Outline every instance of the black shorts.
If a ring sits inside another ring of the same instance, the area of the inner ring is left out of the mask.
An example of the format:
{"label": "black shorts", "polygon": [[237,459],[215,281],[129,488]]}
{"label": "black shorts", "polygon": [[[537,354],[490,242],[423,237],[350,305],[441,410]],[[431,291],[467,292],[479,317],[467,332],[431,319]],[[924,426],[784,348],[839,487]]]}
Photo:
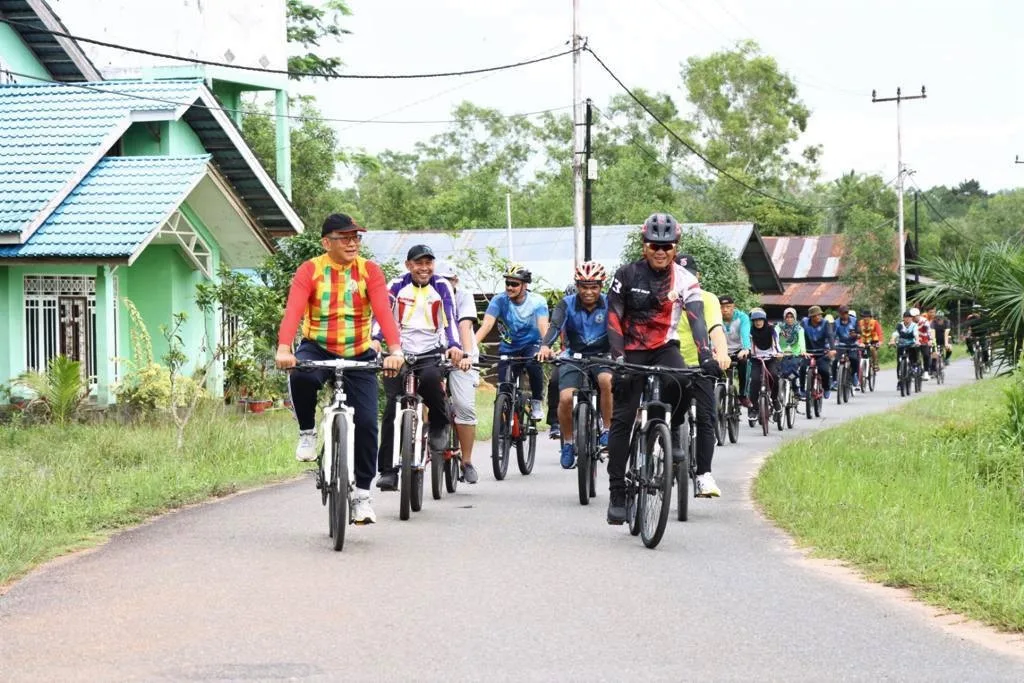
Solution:
{"label": "black shorts", "polygon": [[[580,389],[583,380],[582,375],[583,369],[578,366],[567,363],[560,366],[558,379],[559,391],[570,389]],[[599,374],[612,372],[612,367],[610,366],[593,366],[587,369],[590,374],[592,386],[596,389],[598,385],[597,378]]]}

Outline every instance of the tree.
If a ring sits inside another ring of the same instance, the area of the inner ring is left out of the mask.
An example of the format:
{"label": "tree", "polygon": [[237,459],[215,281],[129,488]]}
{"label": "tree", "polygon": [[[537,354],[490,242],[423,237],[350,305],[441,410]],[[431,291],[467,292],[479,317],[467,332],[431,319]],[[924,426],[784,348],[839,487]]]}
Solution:
{"label": "tree", "polygon": [[898,256],[893,219],[855,205],[845,212],[842,237],[844,249],[844,262],[840,280],[851,287],[852,298],[859,310],[866,307],[880,311],[895,311],[898,305],[899,277],[896,267]]}
{"label": "tree", "polygon": [[[733,256],[727,247],[711,238],[701,231],[693,230],[684,232],[681,236],[677,250],[677,254],[688,254],[693,256],[699,265],[701,286],[705,290],[721,295],[727,294],[734,297],[737,306],[744,309],[757,305],[758,299],[751,291],[749,281],[745,268],[739,260]],[[623,264],[642,259],[642,242],[640,230],[636,230],[628,237],[623,250],[622,259]]]}
{"label": "tree", "polygon": [[[287,24],[287,40],[304,48],[319,47],[323,39],[339,39],[343,35],[351,33],[340,25],[341,16],[351,16],[351,12],[344,0],[326,0],[318,4],[301,0],[287,0],[286,10]],[[310,51],[305,54],[290,55],[288,59],[288,71],[320,75],[337,74],[337,69],[344,64],[339,58],[322,56]],[[300,78],[294,75],[290,78]]]}

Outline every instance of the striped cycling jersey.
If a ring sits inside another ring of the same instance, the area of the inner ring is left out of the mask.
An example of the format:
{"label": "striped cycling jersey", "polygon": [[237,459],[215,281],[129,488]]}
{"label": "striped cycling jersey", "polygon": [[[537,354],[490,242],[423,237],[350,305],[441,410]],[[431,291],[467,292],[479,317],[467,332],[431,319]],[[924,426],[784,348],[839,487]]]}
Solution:
{"label": "striped cycling jersey", "polygon": [[399,341],[398,328],[389,312],[386,284],[379,265],[358,256],[348,267],[336,263],[326,253],[302,263],[294,275],[278,337],[279,345],[291,345],[301,320],[302,336],[316,343],[331,353],[341,357],[351,357],[367,351],[371,343],[371,322],[374,317],[382,321],[383,334],[390,348],[397,348]]}
{"label": "striped cycling jersey", "polygon": [[[389,298],[400,331],[402,351],[409,354],[422,354],[439,348],[461,348],[457,326],[458,322],[454,293],[449,282],[445,279],[435,275],[423,285],[417,285],[409,272],[389,282],[388,286]],[[375,327],[375,337],[379,336]]]}

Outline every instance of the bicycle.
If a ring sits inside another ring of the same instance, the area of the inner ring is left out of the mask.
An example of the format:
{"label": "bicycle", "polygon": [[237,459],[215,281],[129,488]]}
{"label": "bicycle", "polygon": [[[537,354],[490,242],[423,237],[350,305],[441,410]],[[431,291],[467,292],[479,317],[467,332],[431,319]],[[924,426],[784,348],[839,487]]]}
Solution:
{"label": "bicycle", "polygon": [[836,395],[837,405],[848,403],[853,394],[854,390],[851,368],[851,362],[849,356],[851,349],[841,347],[838,351],[840,357],[837,366],[837,397]]}
{"label": "bicycle", "polygon": [[869,346],[862,346],[862,353],[859,366],[860,366],[859,379],[862,394],[868,391],[874,392],[877,378],[877,365],[871,357],[870,350],[878,348],[878,343],[874,342]]}
{"label": "bicycle", "polygon": [[942,351],[936,347],[932,352],[932,356],[935,362],[933,377],[938,385],[944,384],[944,377],[945,359]]}
{"label": "bicycle", "polygon": [[901,397],[907,397],[911,395],[912,382],[916,383],[917,391],[919,391],[921,378],[916,364],[911,366],[909,358],[909,346],[897,347],[897,373],[898,387]]}
{"label": "bicycle", "polygon": [[805,413],[808,419],[812,419],[816,417],[820,417],[823,403],[824,389],[821,376],[817,367],[818,359],[828,354],[826,352],[808,354],[808,366],[806,375],[805,396]]}
{"label": "bicycle", "polygon": [[432,497],[436,500],[442,499],[444,490],[451,495],[457,491],[458,483],[463,480],[462,471],[462,452],[455,421],[455,412],[450,393],[448,389],[448,375],[454,367],[451,363],[446,362],[441,366],[445,374],[445,404],[450,426],[448,437],[448,442],[441,458],[430,458],[431,464],[431,481]]}
{"label": "bicycle", "polygon": [[579,354],[557,358],[548,361],[557,366],[563,364],[570,364],[579,368],[582,378],[580,387],[574,390],[572,414],[573,426],[572,438],[575,450],[579,501],[581,505],[588,505],[591,498],[596,498],[596,485],[598,466],[603,459],[600,454],[604,451],[599,445],[601,429],[600,413],[598,400],[599,392],[592,379],[591,368],[610,368],[610,361],[585,358]]}
{"label": "bicycle", "polygon": [[715,423],[715,430],[717,445],[724,445],[726,434],[730,443],[736,443],[738,439],[741,410],[735,378],[737,360],[736,356],[731,356],[732,363],[724,375],[716,380],[715,393],[716,418]]}
{"label": "bicycle", "polygon": [[986,371],[986,365],[984,361],[984,355],[981,343],[975,341],[973,344],[972,358],[974,370],[975,378],[977,381],[983,379]]}
{"label": "bicycle", "polygon": [[315,479],[316,487],[321,493],[322,505],[328,506],[329,535],[333,540],[333,550],[339,551],[343,550],[347,525],[354,523],[351,514],[351,497],[355,486],[354,465],[349,455],[354,451],[354,434],[350,427],[353,423],[353,411],[347,404],[347,396],[344,389],[343,375],[347,371],[381,371],[381,360],[357,361],[341,359],[299,361],[293,369],[304,371],[323,369],[334,369],[333,400],[324,406],[321,424],[322,442],[316,461]]}
{"label": "bicycle", "polygon": [[689,482],[693,483],[693,497],[697,498],[697,468],[696,401],[692,399],[686,414],[686,424],[679,426],[680,442],[686,454],[686,463],[674,463],[674,476],[677,493],[677,521],[688,521]]}
{"label": "bicycle", "polygon": [[[645,547],[655,548],[663,536],[670,508],[673,469],[670,424],[672,407],[660,399],[660,382],[657,375],[691,376],[700,373],[699,369],[640,365],[622,362],[614,364],[617,373],[640,373],[647,377],[630,435],[625,481],[627,524],[632,535],[640,535]],[[653,409],[655,416],[649,415]]]}
{"label": "bicycle", "polygon": [[[798,411],[799,399],[796,384],[798,380],[798,372],[791,369],[784,373],[785,368],[780,363],[779,374],[779,402],[782,408],[787,428],[793,429]],[[787,353],[783,355],[783,362],[796,358],[795,354]],[[783,429],[780,424],[779,429]]]}
{"label": "bicycle", "polygon": [[532,417],[530,401],[520,387],[520,371],[514,371],[514,364],[534,360],[532,357],[518,357],[505,355],[480,357],[490,362],[509,361],[506,375],[513,375],[500,380],[494,404],[492,428],[492,468],[495,478],[500,481],[504,479],[507,473],[511,446],[515,444],[518,466],[521,474],[525,476],[531,473],[535,462],[537,429],[536,424]]}
{"label": "bicycle", "polygon": [[762,366],[761,379],[756,402],[757,410],[756,419],[748,416],[749,426],[753,427],[757,423],[761,424],[764,437],[768,435],[770,430],[770,422],[774,416],[779,430],[782,430],[782,411],[774,411],[771,396],[771,384],[772,378],[767,366],[767,359],[752,355],[752,360],[760,362]]}

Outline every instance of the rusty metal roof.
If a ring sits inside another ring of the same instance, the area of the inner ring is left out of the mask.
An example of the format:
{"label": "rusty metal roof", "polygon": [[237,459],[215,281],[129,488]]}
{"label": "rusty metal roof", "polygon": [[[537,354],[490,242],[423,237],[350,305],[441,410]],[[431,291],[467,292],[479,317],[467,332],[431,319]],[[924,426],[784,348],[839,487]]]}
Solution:
{"label": "rusty metal roof", "polygon": [[825,308],[834,308],[844,304],[848,305],[852,303],[851,289],[847,286],[834,281],[812,281],[808,282],[793,282],[787,283],[783,294],[768,294],[762,295],[762,306],[790,306],[798,308],[804,308],[815,305]]}
{"label": "rusty metal roof", "polygon": [[782,280],[810,280],[833,279],[840,277],[844,248],[842,235],[832,234],[816,236],[794,237],[764,237],[763,241],[771,257],[776,270]]}

